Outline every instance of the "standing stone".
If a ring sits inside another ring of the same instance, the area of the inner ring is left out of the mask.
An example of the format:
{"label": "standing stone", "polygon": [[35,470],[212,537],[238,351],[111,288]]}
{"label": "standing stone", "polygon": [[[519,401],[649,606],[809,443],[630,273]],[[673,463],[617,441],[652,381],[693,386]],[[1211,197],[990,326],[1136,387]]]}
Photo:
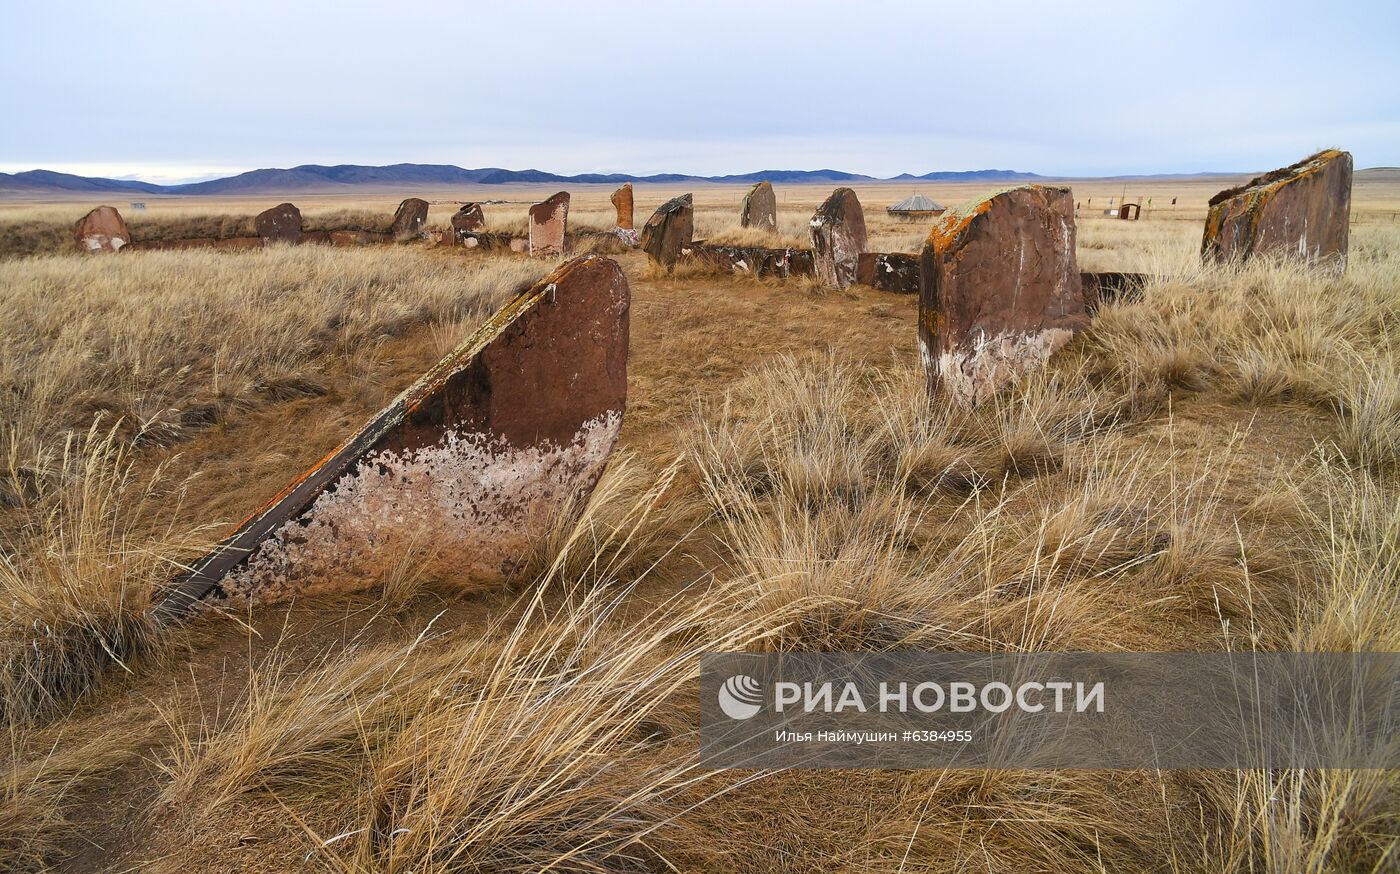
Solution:
{"label": "standing stone", "polygon": [[564,253],[570,195],[566,192],[559,192],[543,202],[536,204],[529,209],[528,238],[530,256],[537,257],[559,257]]}
{"label": "standing stone", "polygon": [[921,252],[920,348],[930,393],[944,392],[957,403],[970,407],[989,398],[999,386],[1019,373],[1038,367],[1088,323],[1076,260],[1072,194],[1068,188],[1030,185],[1007,189],[944,212],[933,228]]}
{"label": "standing stone", "polygon": [[417,198],[409,198],[402,201],[395,213],[389,234],[397,241],[402,241],[422,236],[428,213],[429,205],[427,201]]}
{"label": "standing stone", "polygon": [[256,233],[262,240],[265,245],[278,242],[299,243],[302,235],[301,213],[297,207],[290,203],[282,203],[259,214],[255,220]]}
{"label": "standing stone", "polygon": [[625,183],[611,195],[611,201],[616,210],[616,228],[626,230],[634,230],[634,206],[633,189],[631,183]]}
{"label": "standing stone", "polygon": [[658,208],[648,220],[642,231],[640,239],[641,246],[651,260],[662,265],[669,271],[673,269],[683,247],[692,243],[694,222],[692,194],[687,193],[668,201]]}
{"label": "standing stone", "polygon": [[630,293],[624,273],[614,261],[590,254],[567,262],[508,303],[478,331],[321,462],[290,483],[188,573],[174,581],[159,612],[169,619],[209,596],[241,603],[282,601],[295,595],[369,587],[405,555],[414,555],[427,573],[475,584],[499,583],[517,570],[531,542],[550,526],[552,511],[588,496],[605,466],[621,426],[625,406]]}
{"label": "standing stone", "polygon": [[131,243],[131,238],[123,219],[117,209],[109,206],[99,206],[88,213],[75,224],[74,237],[77,244],[84,252],[114,252]]}
{"label": "standing stone", "polygon": [[810,233],[817,276],[826,286],[843,290],[855,282],[859,256],[867,250],[867,235],[862,207],[854,191],[846,186],[836,189],[817,210],[810,223]]}
{"label": "standing stone", "polygon": [[468,203],[461,206],[451,219],[451,225],[459,239],[465,234],[479,231],[485,227],[484,214],[480,203]]}
{"label": "standing stone", "polygon": [[1202,246],[1202,259],[1219,262],[1245,262],[1256,256],[1289,257],[1329,264],[1339,271],[1344,269],[1348,252],[1350,207],[1353,163],[1350,153],[1327,149],[1293,165],[1257,177],[1244,186],[1220,192],[1210,200]]}
{"label": "standing stone", "polygon": [[759,181],[744,195],[741,211],[740,222],[743,227],[750,227],[766,231],[777,231],[777,207],[775,193],[770,183],[766,181]]}

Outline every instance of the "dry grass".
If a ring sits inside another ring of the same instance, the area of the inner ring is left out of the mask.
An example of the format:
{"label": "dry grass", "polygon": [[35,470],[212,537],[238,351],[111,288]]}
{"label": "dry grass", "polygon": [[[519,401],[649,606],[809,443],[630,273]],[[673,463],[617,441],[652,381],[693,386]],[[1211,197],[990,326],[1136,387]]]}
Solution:
{"label": "dry grass", "polygon": [[153,252],[115,258],[47,257],[8,264],[0,297],[0,341],[9,352],[0,363],[0,413],[6,425],[3,453],[35,477],[44,477],[52,450],[68,432],[87,430],[96,414],[121,423],[123,437],[141,445],[168,445],[227,416],[265,403],[328,392],[326,370],[336,361],[354,362],[362,370],[371,369],[375,346],[424,323],[443,323],[454,337],[494,310],[517,288],[544,273],[544,265],[519,259],[452,259],[399,250],[331,250],[299,246],[235,254],[208,252]]}
{"label": "dry grass", "polygon": [[[1234,271],[1196,266],[1197,224],[1081,222],[1085,268],[1160,271],[1140,303],[1115,304],[1050,364],[971,412],[929,402],[908,359],[841,357],[823,349],[775,359],[737,348],[748,375],[698,403],[687,388],[638,401],[697,409],[680,434],[644,432],[585,504],[564,507],[532,550],[520,598],[455,625],[411,548],[395,562],[372,609],[384,638],[306,653],[249,635],[247,673],[216,694],[194,683],[131,682],[162,703],[170,741],[153,791],[174,831],[144,838],[185,867],[247,820],[281,822],[277,840],[212,856],[214,868],[316,863],[342,871],[674,870],[1131,871],[1383,871],[1397,865],[1400,783],[1390,771],[698,773],[694,768],[696,655],[717,649],[1160,650],[1396,650],[1400,584],[1396,323],[1400,286],[1395,229],[1359,225],[1345,278],[1271,265]],[[37,259],[10,264],[6,342],[31,366],[8,369],[11,469],[8,559],[15,590],[73,594],[16,600],[10,617],[91,618],[90,629],[131,612],[188,534],[158,522],[179,489],[134,475],[132,457],[163,458],[172,439],[159,410],[211,403],[232,416],[263,400],[257,386],[281,376],[324,382],[338,361],[358,370],[381,339],[412,331],[441,352],[534,265],[384,248],[371,251],[281,250],[243,254],[149,253],[112,259]],[[0,812],[15,836],[2,867],[36,867],[60,854],[74,830],[72,790],[86,738],[56,742],[47,766],[35,751],[39,730],[17,727]],[[670,331],[690,317],[646,298],[658,288],[715,293],[713,277],[643,275],[641,256],[627,255],[638,297],[633,330]],[[923,231],[870,216],[877,249],[914,248]],[[723,203],[697,210],[697,237],[732,230],[733,212]],[[685,454],[676,465],[643,460],[652,440],[675,442]],[[143,424],[84,436],[96,411]],[[48,696],[17,696],[30,711],[54,711]],[[349,608],[328,607],[315,622],[342,623]]]}
{"label": "dry grass", "polygon": [[151,653],[158,647],[159,630],[147,611],[157,587],[210,545],[199,533],[176,524],[184,485],[167,486],[158,471],[143,478],[135,473],[130,450],[118,441],[116,429],[102,430],[96,425],[83,437],[70,437],[54,465],[53,475],[16,515],[23,520],[0,544],[0,720],[18,723],[52,715],[63,705],[91,688],[105,673]]}

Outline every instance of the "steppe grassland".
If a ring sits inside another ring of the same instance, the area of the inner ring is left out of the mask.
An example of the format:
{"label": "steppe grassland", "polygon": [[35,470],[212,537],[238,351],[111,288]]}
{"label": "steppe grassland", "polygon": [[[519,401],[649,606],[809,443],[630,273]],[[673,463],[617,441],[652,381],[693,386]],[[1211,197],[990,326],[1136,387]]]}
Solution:
{"label": "steppe grassland", "polygon": [[[1400,533],[1395,487],[1400,412],[1396,323],[1400,284],[1396,227],[1358,222],[1346,279],[1266,266],[1239,272],[1195,268],[1196,222],[1081,220],[1086,269],[1164,269],[1141,303],[1114,306],[1051,366],[972,414],[926,403],[911,363],[912,325],[867,294],[829,296],[704,276],[645,281],[639,256],[623,259],[635,290],[634,339],[665,331],[668,354],[702,360],[707,351],[673,325],[715,293],[761,298],[766,319],[794,321],[817,304],[890,327],[889,349],[852,350],[834,336],[770,351],[730,338],[750,375],[727,387],[699,381],[663,401],[697,405],[674,470],[633,442],[583,516],[540,544],[524,602],[454,628],[430,622],[443,609],[436,581],[385,580],[399,591],[381,623],[399,626],[375,642],[330,648],[314,660],[250,636],[247,673],[217,707],[137,659],[127,686],[157,703],[145,707],[99,690],[68,720],[40,700],[35,724],[14,726],[0,811],[14,868],[73,846],[75,830],[95,815],[80,796],[147,755],[166,830],[149,830],[135,852],[169,870],[196,859],[212,867],[275,867],[312,857],[337,870],[534,870],[552,861],[566,868],[654,869],[663,855],[684,870],[1382,870],[1395,859],[1396,776],[1359,772],[704,774],[694,771],[694,653],[705,649],[932,646],[957,649],[1395,649]],[[112,562],[128,553],[167,556],[198,537],[207,499],[142,504],[154,461],[208,450],[200,421],[158,440],[139,429],[85,436],[85,409],[68,409],[53,391],[47,415],[74,419],[50,433],[51,477],[21,476],[31,495],[4,516],[12,566],[34,575],[150,585],[160,563]],[[133,287],[113,295],[115,263],[150,263],[142,283],[199,299],[266,256],[286,270],[271,283],[290,303],[277,317],[302,320],[345,256],[408,259],[351,286],[371,296],[389,286],[394,301],[453,300],[430,291],[437,273],[477,265],[513,280],[521,259],[456,259],[413,251],[286,250],[235,255],[154,252],[124,259],[42,259],[13,266],[45,278],[47,293],[140,304]],[[293,362],[324,390],[229,403],[215,414],[231,421],[283,409],[316,410],[358,372],[385,373],[410,344],[440,345],[492,306],[485,296],[460,324],[393,326],[393,305],[351,307],[344,342],[315,341]],[[167,386],[169,369],[153,372],[129,397],[164,392],[172,409],[213,396],[214,367]],[[282,347],[258,338],[239,379],[254,383]],[[272,820],[283,824],[248,847],[219,836]],[[263,484],[226,476],[218,483],[246,508]],[[110,343],[59,372],[100,376]],[[719,206],[696,217],[705,231],[733,225]],[[122,573],[92,574],[77,559],[97,554]],[[54,448],[69,428],[79,435],[69,457]],[[46,421],[15,407],[15,422]],[[633,385],[650,386],[642,359]],[[806,220],[805,202],[783,228]]]}

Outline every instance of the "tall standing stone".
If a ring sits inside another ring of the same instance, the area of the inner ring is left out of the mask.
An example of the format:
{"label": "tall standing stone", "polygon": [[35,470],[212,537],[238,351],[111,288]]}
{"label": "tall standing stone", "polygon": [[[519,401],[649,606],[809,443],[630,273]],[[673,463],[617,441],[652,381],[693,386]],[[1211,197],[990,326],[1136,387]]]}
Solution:
{"label": "tall standing stone", "polygon": [[1326,262],[1339,270],[1344,269],[1348,251],[1350,206],[1353,162],[1350,153],[1328,149],[1292,165],[1255,178],[1243,186],[1221,192],[1210,199],[1202,246],[1202,258],[1216,262],[1247,261],[1254,257],[1295,257],[1311,262]]}
{"label": "tall standing stone", "polygon": [[401,202],[394,216],[390,231],[395,240],[402,241],[422,236],[428,215],[429,205],[427,201],[417,198],[408,198]]}
{"label": "tall standing stone", "polygon": [[741,226],[767,231],[777,231],[777,207],[775,193],[770,183],[766,181],[759,181],[745,195],[742,203],[740,220]]}
{"label": "tall standing stone", "polygon": [[867,234],[862,207],[854,191],[846,186],[836,189],[820,206],[811,220],[810,230],[816,274],[823,283],[832,288],[845,289],[856,281],[859,255],[867,251]]}
{"label": "tall standing stone", "polygon": [[648,220],[641,233],[640,244],[651,260],[662,265],[669,271],[680,256],[682,248],[693,242],[694,213],[692,195],[688,193],[668,201],[659,207]]}
{"label": "tall standing stone", "polygon": [[611,195],[611,201],[616,211],[616,228],[626,230],[634,230],[634,204],[633,189],[631,183],[625,183]]}
{"label": "tall standing stone", "polygon": [[301,594],[366,588],[406,554],[417,556],[425,571],[475,584],[500,582],[516,571],[529,545],[551,524],[550,513],[588,495],[605,466],[620,429],[625,406],[630,294],[625,276],[616,262],[590,254],[567,262],[505,305],[492,319],[320,463],[295,480],[249,518],[214,551],[171,585],[160,614],[172,619],[208,596],[242,602],[275,602]]}
{"label": "tall standing stone", "polygon": [[265,245],[278,242],[300,243],[302,234],[302,218],[299,209],[291,203],[282,203],[259,214],[255,220],[256,233],[262,240]]}
{"label": "tall standing stone", "polygon": [[528,234],[529,254],[536,257],[560,257],[564,251],[570,195],[566,192],[559,192],[542,202],[534,205],[529,210]]}
{"label": "tall standing stone", "polygon": [[131,243],[131,238],[123,219],[117,209],[109,206],[99,206],[88,213],[76,223],[74,233],[75,242],[84,252],[115,252]]}
{"label": "tall standing stone", "polygon": [[920,255],[920,349],[930,392],[947,394],[955,403],[970,406],[990,398],[998,386],[1022,372],[1038,367],[1088,323],[1075,253],[1074,203],[1069,188],[1031,185],[1007,189],[947,211],[936,221]]}

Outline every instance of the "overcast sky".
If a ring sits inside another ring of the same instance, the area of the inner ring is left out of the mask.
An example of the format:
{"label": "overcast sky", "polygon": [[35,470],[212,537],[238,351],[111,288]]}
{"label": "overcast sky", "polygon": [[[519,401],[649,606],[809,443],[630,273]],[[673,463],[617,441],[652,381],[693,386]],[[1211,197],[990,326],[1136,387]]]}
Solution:
{"label": "overcast sky", "polygon": [[0,171],[43,168],[170,181],[305,163],[444,163],[555,171],[712,174],[825,167],[877,175],[996,168],[1073,175],[1269,169],[1333,144],[1353,151],[1357,166],[1400,165],[1400,5],[1396,1],[1299,3],[1257,0],[1064,2],[785,2],[528,2],[304,0],[213,2],[25,2],[0,0]]}

